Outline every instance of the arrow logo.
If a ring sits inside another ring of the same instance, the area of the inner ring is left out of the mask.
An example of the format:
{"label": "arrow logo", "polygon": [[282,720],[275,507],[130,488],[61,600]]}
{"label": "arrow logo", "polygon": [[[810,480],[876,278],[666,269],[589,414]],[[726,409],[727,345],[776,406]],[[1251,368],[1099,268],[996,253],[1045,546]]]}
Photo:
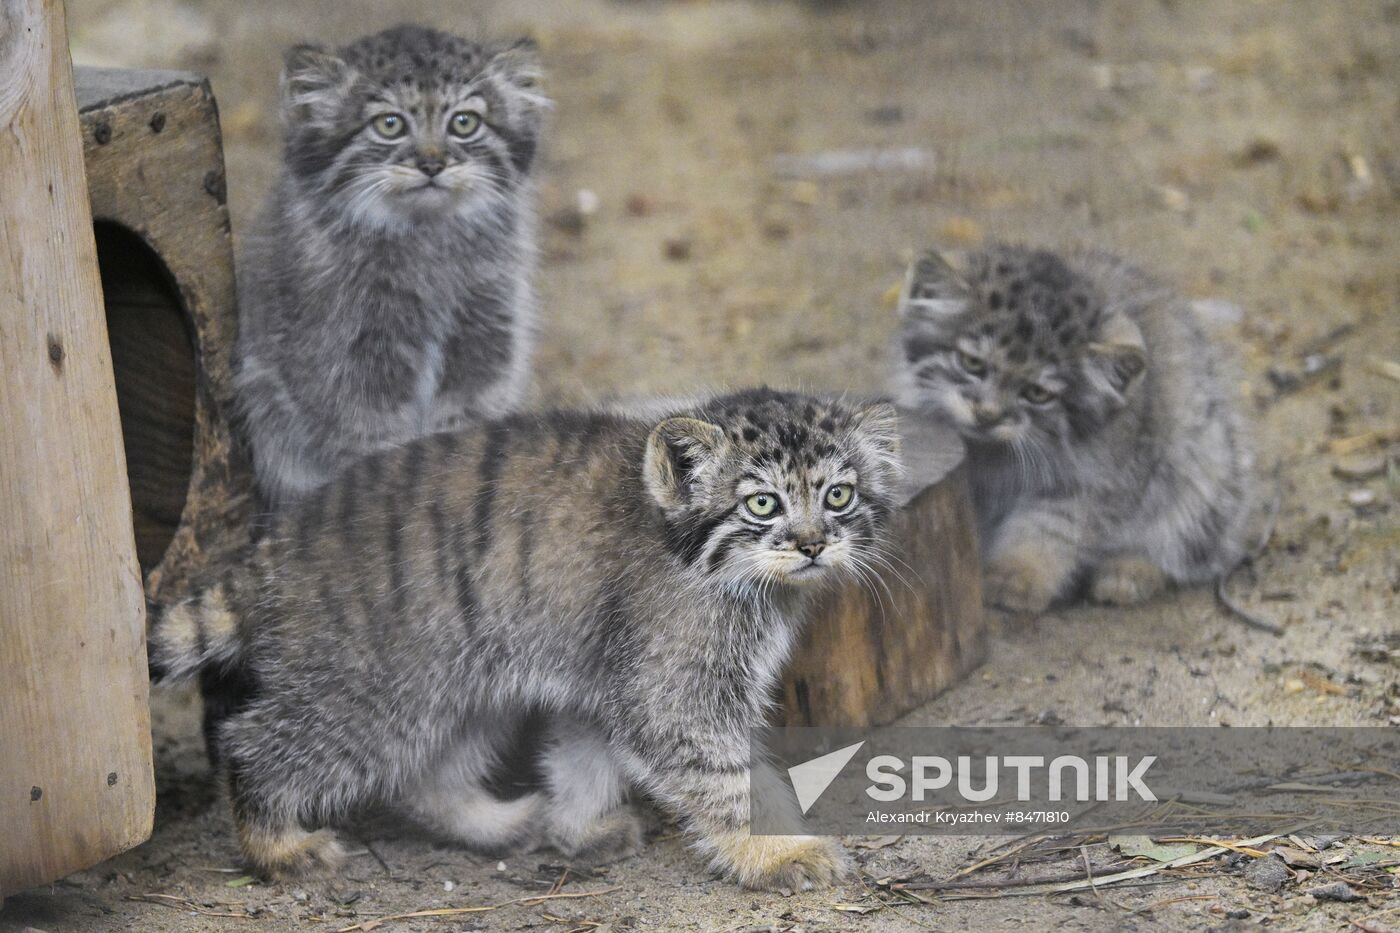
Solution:
{"label": "arrow logo", "polygon": [[788,769],[788,774],[803,815],[805,815],[865,743],[865,740],[807,761]]}

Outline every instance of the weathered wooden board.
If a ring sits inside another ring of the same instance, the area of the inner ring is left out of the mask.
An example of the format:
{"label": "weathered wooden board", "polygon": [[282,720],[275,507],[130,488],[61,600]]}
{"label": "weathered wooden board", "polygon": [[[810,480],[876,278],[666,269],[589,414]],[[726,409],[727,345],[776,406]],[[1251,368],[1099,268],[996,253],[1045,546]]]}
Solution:
{"label": "weathered wooden board", "polygon": [[183,72],[78,68],[76,78],[92,210],[97,222],[97,240],[132,495],[138,551],[149,597],[162,602],[180,597],[205,567],[219,562],[248,542],[255,507],[249,466],[228,425],[232,401],[231,359],[236,337],[235,281],[217,108],[206,78]]}
{"label": "weathered wooden board", "polygon": [[0,895],[65,876],[147,839],[154,811],[142,589],[136,556],[113,372],[107,337],[61,0],[0,0],[0,672]]}
{"label": "weathered wooden board", "polygon": [[985,622],[981,595],[979,551],[964,462],[964,447],[955,432],[903,412],[901,419],[906,477],[905,502],[891,524],[886,566],[879,567],[873,583],[851,583],[833,591],[820,604],[789,667],[785,682],[782,719],[786,725],[861,726],[887,723],[933,698],[981,662],[985,651]]}

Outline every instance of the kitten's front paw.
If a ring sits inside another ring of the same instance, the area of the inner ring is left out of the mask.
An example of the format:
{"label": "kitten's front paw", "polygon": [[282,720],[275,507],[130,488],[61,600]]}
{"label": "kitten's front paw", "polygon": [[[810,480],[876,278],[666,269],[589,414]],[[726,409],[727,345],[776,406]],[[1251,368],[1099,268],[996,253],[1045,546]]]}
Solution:
{"label": "kitten's front paw", "polygon": [[1158,594],[1166,587],[1167,579],[1159,568],[1144,558],[1135,556],[1124,556],[1109,559],[1095,570],[1090,593],[1092,599],[1096,602],[1113,605],[1130,605],[1142,602]]}
{"label": "kitten's front paw", "polygon": [[1011,612],[1035,614],[1047,610],[1057,595],[1062,582],[1042,564],[1021,556],[1010,556],[993,560],[986,568],[985,591],[986,601],[997,607]]}
{"label": "kitten's front paw", "polygon": [[843,850],[830,840],[811,836],[754,836],[738,830],[715,842],[715,867],[732,880],[747,888],[790,893],[828,887],[840,880],[848,869],[848,860]]}

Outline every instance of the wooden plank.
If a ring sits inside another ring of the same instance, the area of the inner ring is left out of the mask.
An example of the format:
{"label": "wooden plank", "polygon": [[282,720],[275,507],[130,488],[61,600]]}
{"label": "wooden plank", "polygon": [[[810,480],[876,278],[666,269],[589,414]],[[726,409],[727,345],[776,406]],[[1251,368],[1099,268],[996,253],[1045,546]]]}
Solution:
{"label": "wooden plank", "polygon": [[908,466],[902,504],[891,523],[886,561],[873,568],[872,579],[834,589],[819,603],[785,676],[782,720],[785,725],[858,727],[885,724],[926,702],[961,679],[984,659],[986,627],[981,595],[979,546],[967,482],[964,447],[955,432],[906,413],[901,420],[903,458]]}
{"label": "wooden plank", "polygon": [[0,895],[67,875],[137,844],[149,836],[154,812],[142,587],[134,549],[133,526],[61,0],[0,0],[0,287],[0,671]]}
{"label": "wooden plank", "polygon": [[217,565],[248,543],[255,507],[251,469],[229,426],[232,407],[232,359],[237,323],[234,270],[217,108],[206,78],[185,72],[78,68],[75,77],[92,212],[97,221],[97,239],[136,522],[138,552],[149,598],[162,603],[181,597],[209,565]]}

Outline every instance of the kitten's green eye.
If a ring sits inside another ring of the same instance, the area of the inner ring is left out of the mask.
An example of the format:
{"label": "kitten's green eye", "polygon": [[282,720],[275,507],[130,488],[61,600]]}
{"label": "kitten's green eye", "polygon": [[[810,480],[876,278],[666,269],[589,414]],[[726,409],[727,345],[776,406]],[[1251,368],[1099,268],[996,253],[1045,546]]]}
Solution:
{"label": "kitten's green eye", "polygon": [[1022,396],[1029,402],[1033,404],[1040,405],[1045,404],[1051,401],[1056,397],[1055,393],[1037,384],[1032,383],[1026,386],[1022,391]]}
{"label": "kitten's green eye", "polygon": [[395,139],[405,135],[407,128],[407,120],[399,113],[383,113],[374,118],[371,125],[376,133],[387,139]]}
{"label": "kitten's green eye", "polygon": [[748,497],[745,501],[745,505],[749,512],[756,517],[764,518],[771,516],[777,511],[778,505],[777,497],[770,493],[758,493]]}
{"label": "kitten's green eye", "polygon": [[825,497],[826,506],[834,510],[841,510],[845,508],[852,502],[854,494],[853,486],[843,483],[831,486],[828,490]]}
{"label": "kitten's green eye", "polygon": [[453,114],[449,122],[449,129],[452,134],[460,138],[467,138],[475,134],[482,124],[482,118],[480,114],[474,111],[459,111]]}
{"label": "kitten's green eye", "polygon": [[957,358],[960,366],[968,373],[975,376],[980,376],[985,374],[987,370],[986,361],[981,357],[963,350],[959,350]]}

